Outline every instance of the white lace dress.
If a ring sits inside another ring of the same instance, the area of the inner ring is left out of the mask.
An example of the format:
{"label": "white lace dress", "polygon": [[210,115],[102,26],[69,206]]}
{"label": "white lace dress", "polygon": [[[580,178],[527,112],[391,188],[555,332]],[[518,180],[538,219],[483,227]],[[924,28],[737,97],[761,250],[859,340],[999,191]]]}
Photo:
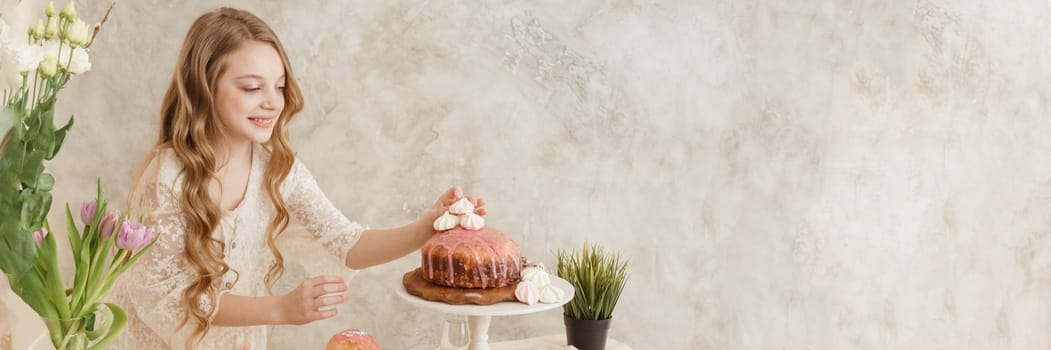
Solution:
{"label": "white lace dress", "polygon": [[[161,153],[147,168],[129,203],[135,211],[142,214],[144,223],[160,235],[156,244],[130,269],[120,278],[111,295],[112,300],[128,312],[128,326],[119,339],[112,344],[114,349],[183,349],[192,327],[177,328],[184,314],[181,299],[182,292],[197,275],[183,255],[185,225],[179,212],[182,184],[181,163],[170,149]],[[245,296],[266,296],[264,277],[274,260],[266,241],[266,230],[273,217],[273,208],[264,186],[264,172],[270,153],[257,144],[253,151],[253,158],[246,194],[241,204],[234,210],[224,212],[220,225],[212,235],[226,243],[226,263],[241,274],[238,280],[234,272],[229,272],[216,287],[221,294],[230,293]],[[347,253],[366,228],[347,219],[325,196],[306,167],[297,159],[281,188],[291,220],[302,225],[331,253],[344,260]],[[200,349],[267,349],[267,326],[237,327],[213,327],[200,344]],[[200,299],[198,306],[205,310],[214,302],[205,296]]]}

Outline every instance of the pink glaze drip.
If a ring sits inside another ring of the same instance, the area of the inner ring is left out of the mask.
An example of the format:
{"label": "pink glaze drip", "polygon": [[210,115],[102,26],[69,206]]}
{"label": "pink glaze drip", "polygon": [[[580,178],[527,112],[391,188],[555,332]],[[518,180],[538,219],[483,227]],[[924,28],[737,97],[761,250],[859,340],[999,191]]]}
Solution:
{"label": "pink glaze drip", "polygon": [[[472,231],[457,227],[457,228],[436,234],[430,238],[424,246],[421,253],[425,261],[430,261],[433,256],[443,250],[447,251],[447,277],[444,282],[448,285],[453,285],[454,272],[453,255],[459,249],[465,249],[473,254],[475,277],[485,285],[489,285],[490,277],[482,273],[481,266],[488,265],[490,273],[495,274],[497,278],[509,278],[514,271],[511,267],[520,266],[521,259],[517,244],[501,232],[488,228],[476,231]],[[480,252],[489,250],[493,258],[487,263],[483,261]],[[426,272],[428,279],[434,281],[435,268],[432,263]],[[500,250],[508,245],[514,248],[512,252],[501,252]],[[507,260],[512,262],[515,266],[508,266]]]}

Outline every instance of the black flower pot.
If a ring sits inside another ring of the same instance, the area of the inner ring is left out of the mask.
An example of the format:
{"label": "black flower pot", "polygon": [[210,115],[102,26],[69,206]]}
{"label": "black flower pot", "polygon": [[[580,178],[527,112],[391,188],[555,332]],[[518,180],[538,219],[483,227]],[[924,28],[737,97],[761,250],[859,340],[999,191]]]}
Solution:
{"label": "black flower pot", "polygon": [[608,332],[611,324],[611,319],[601,320],[583,320],[577,319],[564,315],[564,322],[566,327],[567,345],[571,345],[581,350],[604,350]]}

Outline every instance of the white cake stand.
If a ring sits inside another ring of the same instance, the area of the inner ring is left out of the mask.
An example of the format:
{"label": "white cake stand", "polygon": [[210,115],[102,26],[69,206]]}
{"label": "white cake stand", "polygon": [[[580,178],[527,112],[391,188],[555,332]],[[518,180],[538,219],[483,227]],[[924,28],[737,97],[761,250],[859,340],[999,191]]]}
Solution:
{"label": "white cake stand", "polygon": [[520,302],[503,302],[490,305],[453,305],[440,302],[429,301],[410,294],[405,289],[400,280],[395,289],[397,295],[412,305],[453,315],[467,315],[471,339],[467,350],[490,350],[488,338],[488,330],[492,316],[508,316],[529,314],[557,308],[569,302],[574,297],[574,289],[570,283],[554,275],[549,274],[552,284],[563,291],[564,299],[555,303],[538,303],[531,306]]}

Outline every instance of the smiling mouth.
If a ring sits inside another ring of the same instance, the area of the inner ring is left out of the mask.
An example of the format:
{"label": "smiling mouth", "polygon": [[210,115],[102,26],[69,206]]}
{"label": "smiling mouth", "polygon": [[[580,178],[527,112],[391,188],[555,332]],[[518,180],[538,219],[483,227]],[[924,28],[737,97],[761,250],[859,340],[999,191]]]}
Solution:
{"label": "smiling mouth", "polygon": [[272,124],[276,118],[249,118],[250,122],[251,121],[258,126],[264,127],[272,125]]}

